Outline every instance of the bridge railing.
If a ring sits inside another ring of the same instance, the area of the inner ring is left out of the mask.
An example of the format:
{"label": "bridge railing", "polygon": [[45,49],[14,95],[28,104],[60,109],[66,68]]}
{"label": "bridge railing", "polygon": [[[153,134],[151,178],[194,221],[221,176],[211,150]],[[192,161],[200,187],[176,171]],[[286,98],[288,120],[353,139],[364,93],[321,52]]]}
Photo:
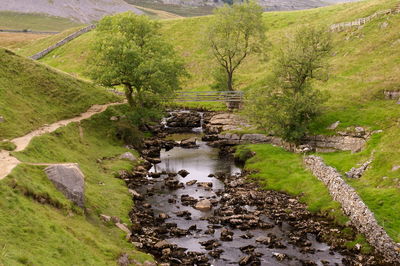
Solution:
{"label": "bridge railing", "polygon": [[242,102],[243,100],[243,92],[239,91],[205,91],[201,92],[189,91],[180,91],[176,93],[176,97],[174,100],[178,102]]}

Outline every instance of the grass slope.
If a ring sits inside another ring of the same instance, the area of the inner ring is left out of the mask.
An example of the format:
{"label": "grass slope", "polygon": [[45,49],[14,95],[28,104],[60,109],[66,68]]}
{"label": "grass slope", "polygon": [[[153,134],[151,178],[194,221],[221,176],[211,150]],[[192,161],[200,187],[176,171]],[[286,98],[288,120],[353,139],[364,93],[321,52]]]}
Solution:
{"label": "grass slope", "polygon": [[115,96],[89,83],[82,81],[33,61],[16,55],[9,51],[4,49],[0,49],[0,63],[3,67],[0,68],[0,115],[4,117],[5,122],[0,123],[0,139],[10,138],[23,135],[45,124],[49,124],[58,120],[75,116],[82,112],[86,111],[91,105],[109,102],[117,100]]}
{"label": "grass slope", "polygon": [[[78,26],[80,27],[76,27],[70,28],[60,33],[53,35],[48,36],[44,38],[27,43],[23,44],[21,44],[17,47],[13,49],[17,54],[28,57],[33,55],[49,47],[62,40],[73,33],[81,29],[84,26]],[[1,46],[1,41],[0,44]]]}
{"label": "grass slope", "polygon": [[54,186],[47,178],[44,173],[44,166],[20,165],[5,179],[0,182],[0,207],[2,214],[0,218],[0,249],[0,265],[116,265],[117,258],[123,253],[128,253],[130,257],[140,262],[151,260],[150,256],[136,251],[125,239],[125,233],[111,224],[106,224],[99,219],[99,214],[118,216],[124,222],[129,224],[128,214],[133,204],[127,188],[122,180],[112,177],[117,169],[132,169],[132,163],[118,159],[118,156],[127,150],[114,137],[113,125],[109,118],[113,115],[119,115],[121,107],[110,109],[78,124],[71,124],[52,133],[35,138],[25,151],[13,154],[21,160],[28,162],[75,162],[79,164],[85,176],[85,192],[86,210],[85,215],[81,210],[70,203]]}
{"label": "grass slope", "polygon": [[10,29],[23,30],[27,29],[37,31],[62,31],[72,27],[76,27],[80,24],[66,18],[56,17],[43,14],[36,14],[22,13],[7,11],[0,11],[0,29]]}

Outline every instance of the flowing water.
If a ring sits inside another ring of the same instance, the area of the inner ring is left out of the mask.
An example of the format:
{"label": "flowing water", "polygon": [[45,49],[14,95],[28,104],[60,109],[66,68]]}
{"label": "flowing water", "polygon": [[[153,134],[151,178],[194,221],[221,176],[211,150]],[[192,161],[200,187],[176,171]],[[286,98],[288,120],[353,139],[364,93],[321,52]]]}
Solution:
{"label": "flowing water", "polygon": [[[148,185],[138,188],[141,193],[151,190],[155,192],[144,200],[151,205],[155,214],[166,213],[171,217],[164,222],[176,223],[179,228],[187,229],[194,224],[199,229],[186,236],[180,237],[172,237],[165,239],[191,251],[208,252],[199,242],[216,239],[223,245],[218,248],[224,250],[219,259],[210,258],[211,265],[238,265],[238,261],[245,255],[239,248],[248,245],[252,245],[256,247],[255,251],[264,254],[260,257],[262,265],[301,265],[301,261],[311,261],[319,265],[340,265],[343,257],[341,254],[331,251],[328,245],[318,242],[314,235],[308,233],[307,237],[311,244],[311,248],[315,248],[315,253],[302,253],[298,247],[288,243],[291,226],[285,222],[270,229],[257,229],[242,231],[238,229],[233,229],[233,241],[225,242],[219,240],[221,228],[216,228],[214,235],[204,233],[211,226],[208,221],[202,219],[213,215],[213,209],[219,208],[215,205],[211,211],[200,211],[190,206],[183,206],[180,200],[182,195],[186,194],[197,199],[220,199],[215,192],[224,191],[224,184],[216,178],[208,175],[223,172],[233,175],[240,175],[241,169],[236,166],[231,158],[221,158],[218,154],[218,149],[207,146],[206,143],[200,141],[198,149],[186,149],[178,147],[168,151],[162,150],[161,155],[161,163],[153,167],[149,172],[177,172],[182,169],[187,170],[190,174],[184,178],[178,175],[179,181],[185,183],[194,179],[200,182],[213,182],[211,191],[195,185],[187,186],[175,190],[171,190],[163,186],[163,177],[155,179]],[[276,235],[287,248],[269,248],[255,241],[256,237],[265,236],[270,233]],[[191,220],[176,216],[176,212],[188,210],[191,214]],[[283,253],[289,256],[290,260],[279,261],[274,257],[273,253]],[[240,238],[247,233],[251,233],[254,237],[247,239]],[[168,203],[171,198],[175,199],[177,203]],[[266,217],[262,217],[265,221],[275,224]],[[254,206],[245,206],[249,210],[253,210]]]}

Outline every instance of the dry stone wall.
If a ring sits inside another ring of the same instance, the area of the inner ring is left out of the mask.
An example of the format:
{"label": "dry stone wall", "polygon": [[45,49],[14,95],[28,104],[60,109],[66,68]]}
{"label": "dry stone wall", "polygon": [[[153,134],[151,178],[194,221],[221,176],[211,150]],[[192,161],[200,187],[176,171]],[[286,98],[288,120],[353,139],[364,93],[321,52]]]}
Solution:
{"label": "dry stone wall", "polygon": [[73,33],[62,40],[53,45],[38,53],[30,57],[32,59],[37,60],[43,57],[55,49],[67,43],[81,35],[90,31],[96,27],[97,26],[93,24],[81,29],[78,31]]}
{"label": "dry stone wall", "polygon": [[361,137],[347,136],[326,136],[320,135],[307,137],[302,143],[301,145],[297,146],[291,143],[286,142],[280,138],[272,136],[268,136],[263,134],[244,134],[242,135],[226,133],[227,134],[218,134],[218,139],[226,143],[220,143],[230,145],[245,144],[266,143],[280,146],[291,152],[304,152],[308,151],[325,152],[343,151],[360,152],[366,145],[366,139]]}
{"label": "dry stone wall", "polygon": [[376,248],[379,252],[383,254],[388,261],[395,264],[400,263],[400,245],[392,240],[381,226],[379,226],[373,214],[351,186],[346,183],[336,169],[325,164],[322,158],[315,156],[307,156],[304,160],[305,165],[311,170],[314,175],[326,185],[333,199],[341,203],[344,212],[350,219],[352,223],[359,231],[365,235],[369,243]]}

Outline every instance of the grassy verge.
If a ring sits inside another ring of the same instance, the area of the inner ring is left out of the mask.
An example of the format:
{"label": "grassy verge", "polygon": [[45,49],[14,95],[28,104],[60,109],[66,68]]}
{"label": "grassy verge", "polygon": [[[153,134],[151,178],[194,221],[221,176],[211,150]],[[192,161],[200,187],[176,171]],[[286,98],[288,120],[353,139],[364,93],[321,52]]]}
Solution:
{"label": "grassy verge", "polygon": [[118,216],[124,222],[129,224],[128,214],[132,205],[131,197],[123,181],[112,176],[119,169],[131,169],[134,165],[130,162],[118,159],[118,155],[126,151],[120,142],[114,138],[113,122],[109,120],[110,116],[121,114],[118,107],[107,111],[79,124],[75,123],[62,128],[53,133],[34,138],[28,148],[23,152],[13,153],[18,159],[28,162],[52,163],[57,162],[75,162],[79,164],[85,176],[85,193],[87,210],[85,214],[71,203],[57,190],[44,174],[44,166],[20,165],[4,180],[0,181],[0,194],[3,199],[0,203],[2,214],[0,218],[0,247],[4,247],[4,251],[0,257],[0,261],[6,265],[28,264],[33,265],[114,265],[120,254],[127,253],[133,258],[140,262],[151,260],[150,256],[136,251],[125,239],[125,235],[121,230],[110,224],[105,224],[99,218],[99,214]]}
{"label": "grassy verge", "polygon": [[80,24],[65,18],[57,17],[44,14],[38,14],[22,13],[7,11],[0,11],[0,28],[22,30],[27,29],[31,30],[40,31],[61,31],[65,30],[69,28],[78,26]]}
{"label": "grassy verge", "polygon": [[286,151],[282,148],[273,146],[268,144],[257,144],[251,145],[240,146],[237,152],[238,156],[242,152],[247,149],[253,151],[257,154],[248,160],[245,165],[245,170],[257,170],[251,177],[256,178],[262,185],[266,189],[280,191],[293,195],[300,196],[301,200],[308,205],[309,210],[315,213],[320,212],[334,218],[339,223],[344,224],[348,219],[341,213],[339,203],[332,200],[327,189],[322,182],[318,180],[308,171],[303,167],[302,156],[298,154],[291,153]]}
{"label": "grassy verge", "polygon": [[28,59],[18,56],[7,50],[0,49],[0,64],[7,67],[0,68],[0,115],[4,117],[5,122],[0,123],[0,139],[8,139],[26,134],[30,131],[44,125],[63,119],[75,116],[85,111],[94,104],[100,104],[115,101],[119,101],[117,97],[101,88],[95,86],[90,83],[76,79],[69,75],[60,72]]}

